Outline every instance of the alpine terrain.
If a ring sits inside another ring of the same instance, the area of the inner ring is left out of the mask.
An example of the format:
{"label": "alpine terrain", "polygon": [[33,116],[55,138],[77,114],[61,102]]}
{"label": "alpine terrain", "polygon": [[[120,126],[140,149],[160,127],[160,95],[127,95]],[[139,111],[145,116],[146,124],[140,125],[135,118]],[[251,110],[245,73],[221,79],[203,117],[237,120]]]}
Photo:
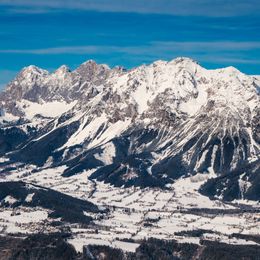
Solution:
{"label": "alpine terrain", "polygon": [[[178,242],[179,251],[171,253],[177,258],[161,258],[169,259],[213,259],[206,257],[212,242],[222,246],[254,247],[259,249],[260,236],[260,76],[246,75],[233,67],[211,70],[205,69],[192,59],[180,57],[168,62],[159,60],[149,65],[144,65],[128,70],[121,67],[112,67],[89,60],[72,71],[64,65],[52,73],[35,66],[26,67],[12,80],[0,94],[0,230],[7,238],[11,234],[26,236],[37,233],[67,233],[65,240],[90,259],[94,259],[98,249],[109,255],[110,250],[122,249],[125,259],[136,259],[146,252],[144,246],[150,247],[162,246],[157,240],[151,241],[146,245],[142,244],[144,239],[149,237]],[[184,257],[182,246],[189,243],[191,255]]]}

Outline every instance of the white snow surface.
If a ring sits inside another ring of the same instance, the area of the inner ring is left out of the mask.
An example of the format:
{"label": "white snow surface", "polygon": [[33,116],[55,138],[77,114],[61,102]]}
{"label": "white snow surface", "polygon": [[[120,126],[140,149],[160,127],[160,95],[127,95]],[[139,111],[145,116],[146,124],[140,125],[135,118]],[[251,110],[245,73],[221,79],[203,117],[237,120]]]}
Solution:
{"label": "white snow surface", "polygon": [[64,102],[66,101],[61,101],[45,102],[39,103],[31,102],[27,100],[23,100],[20,102],[18,102],[17,106],[18,106],[23,110],[25,114],[28,119],[32,119],[36,115],[40,115],[44,117],[48,117],[52,118],[57,117],[71,109],[76,103],[76,101],[69,103]]}
{"label": "white snow surface", "polygon": [[30,195],[29,193],[25,199],[25,202],[29,202],[28,203],[32,202],[34,194],[35,193],[30,193]]}
{"label": "white snow surface", "polygon": [[105,147],[100,147],[104,149],[103,150],[100,154],[98,153],[93,156],[98,160],[102,161],[105,165],[109,165],[113,163],[113,158],[115,157],[116,151],[114,144],[111,142],[108,143],[103,146]]}
{"label": "white snow surface", "polygon": [[6,196],[3,200],[3,202],[8,203],[11,205],[17,202],[17,199],[13,197],[8,195],[9,196]]}
{"label": "white snow surface", "polygon": [[11,121],[15,121],[19,119],[19,117],[15,116],[10,113],[3,112],[2,116],[1,114],[0,117],[0,123],[3,123],[5,121],[9,122]]}
{"label": "white snow surface", "polygon": [[[178,236],[175,232],[194,230],[199,229],[210,230],[214,232],[211,236],[205,233],[205,239],[212,240],[217,240],[225,243],[229,243],[228,236],[233,233],[250,234],[260,234],[260,227],[257,220],[260,216],[259,213],[227,213],[211,215],[206,213],[198,214],[194,214],[188,211],[190,208],[205,208],[225,211],[235,209],[239,206],[238,202],[225,204],[219,200],[210,200],[206,197],[199,194],[198,189],[206,180],[215,176],[213,172],[206,174],[199,174],[178,180],[166,190],[151,188],[142,189],[134,187],[126,188],[118,188],[102,182],[88,181],[88,177],[94,170],[89,171],[67,178],[61,176],[61,174],[67,167],[63,166],[56,168],[50,168],[34,173],[24,175],[23,171],[14,171],[4,179],[4,181],[21,180],[31,183],[36,183],[41,186],[50,188],[78,198],[88,200],[94,203],[100,207],[106,207],[110,208],[110,213],[101,219],[93,215],[96,224],[103,226],[105,228],[99,230],[98,234],[95,233],[95,227],[89,227],[83,228],[72,226],[72,238],[67,241],[74,245],[77,251],[82,251],[84,245],[91,244],[99,244],[112,246],[123,250],[132,252],[138,247],[138,243],[130,243],[119,240],[126,238],[131,238],[135,240],[151,237],[163,239],[175,239],[181,243],[194,243],[199,244],[199,238]],[[231,238],[230,243],[237,244],[256,244],[250,240],[246,241],[241,239]],[[11,222],[7,224],[9,233],[19,229]],[[143,225],[146,222],[152,220],[153,225],[147,227]],[[7,216],[0,212],[0,228],[1,226],[1,217],[8,220]],[[259,203],[253,202],[256,208],[260,207]],[[31,218],[25,214],[27,223]],[[31,198],[34,192],[27,195]],[[16,221],[20,222],[18,215],[17,217]],[[28,173],[29,165],[25,172]],[[42,215],[41,220],[47,215]]]}

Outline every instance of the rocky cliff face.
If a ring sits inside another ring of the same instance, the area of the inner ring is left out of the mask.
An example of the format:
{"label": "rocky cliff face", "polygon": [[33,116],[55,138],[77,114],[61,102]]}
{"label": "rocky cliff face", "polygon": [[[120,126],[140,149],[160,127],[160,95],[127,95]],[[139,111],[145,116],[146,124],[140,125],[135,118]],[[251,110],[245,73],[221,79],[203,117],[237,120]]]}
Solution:
{"label": "rocky cliff face", "polygon": [[[92,61],[85,62],[77,69],[72,72],[64,65],[52,74],[33,66],[23,69],[0,96],[0,100],[5,113],[2,117],[1,137],[12,162],[32,163],[40,167],[53,167],[59,165],[67,165],[64,176],[70,176],[91,169],[96,169],[90,178],[108,182],[118,186],[124,185],[153,186],[164,187],[180,177],[198,173],[210,172],[216,175],[216,186],[220,185],[221,189],[215,189],[212,194],[204,190],[209,196],[216,195],[228,199],[239,198],[242,182],[248,183],[245,194],[250,194],[257,189],[259,172],[260,128],[259,78],[246,75],[232,67],[214,70],[206,70],[193,60],[186,58],[178,58],[169,62],[159,61],[147,66],[141,66],[128,71],[118,67],[111,69],[105,65],[99,65]],[[10,125],[22,136],[18,143],[10,132]],[[224,195],[225,188],[232,194]],[[235,171],[237,178],[232,178]],[[254,199],[260,198],[257,194]]]}

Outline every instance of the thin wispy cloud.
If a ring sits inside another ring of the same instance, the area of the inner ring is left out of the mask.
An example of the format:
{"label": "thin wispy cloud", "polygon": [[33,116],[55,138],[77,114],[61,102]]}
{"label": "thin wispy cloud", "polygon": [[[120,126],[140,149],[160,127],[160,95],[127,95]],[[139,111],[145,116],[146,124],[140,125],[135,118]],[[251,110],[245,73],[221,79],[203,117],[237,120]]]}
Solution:
{"label": "thin wispy cloud", "polygon": [[200,61],[228,63],[255,64],[259,64],[260,61],[251,57],[241,57],[249,51],[256,50],[260,50],[260,42],[234,42],[228,41],[202,42],[183,42],[175,41],[165,42],[159,41],[161,42],[152,42],[148,44],[135,46],[119,46],[97,45],[75,46],[65,46],[49,48],[31,49],[12,49],[0,50],[0,53],[13,54],[22,54],[45,55],[58,55],[62,54],[71,55],[86,55],[105,54],[109,53],[114,55],[123,54],[129,57],[137,57],[137,60],[141,61],[154,60],[167,57],[175,57],[180,55],[190,56]]}
{"label": "thin wispy cloud", "polygon": [[0,50],[0,53],[22,54],[36,54],[40,55],[51,54],[91,54],[99,52],[101,50],[105,51],[110,50],[115,48],[113,47],[99,46],[66,46],[62,47],[45,48],[41,49],[12,49]]}
{"label": "thin wispy cloud", "polygon": [[239,58],[238,54],[237,57],[231,55],[227,55],[231,57],[221,57],[218,55],[219,56],[207,57],[200,57],[200,60],[206,62],[204,61],[210,62],[214,61],[214,62],[218,63],[217,62],[230,65],[231,64],[260,64],[260,60],[259,59],[245,58]]}
{"label": "thin wispy cloud", "polygon": [[28,13],[47,12],[70,9],[77,10],[85,10],[107,12],[123,12],[163,14],[177,15],[214,16],[218,17],[225,16],[239,16],[244,15],[259,14],[260,10],[259,0],[246,0],[248,1],[240,0],[214,0],[216,1],[208,0],[130,0],[87,0],[89,1],[81,0],[47,0],[43,1],[27,0],[1,0],[0,5],[9,7],[9,11],[14,12]]}
{"label": "thin wispy cloud", "polygon": [[199,41],[179,42],[175,42],[169,41],[167,42],[157,42],[153,43],[157,46],[161,46],[159,47],[168,49],[166,48],[173,49],[171,48],[186,50],[216,50],[228,50],[226,51],[233,50],[245,50],[260,49],[260,42],[256,41],[257,42],[239,41],[241,42],[235,41]]}
{"label": "thin wispy cloud", "polygon": [[260,6],[257,0],[168,0],[47,0],[43,1],[29,0],[0,0],[0,70],[6,69],[19,71],[22,67],[34,64],[45,69],[58,67],[62,64],[66,64],[73,69],[86,60],[93,59],[100,63],[106,63],[111,66],[120,65],[130,68],[146,63],[147,64],[159,59],[168,60],[181,56],[191,57],[207,68],[211,69],[227,66],[234,66],[246,73],[253,74],[260,74],[259,66],[260,48]]}
{"label": "thin wispy cloud", "polygon": [[156,41],[145,45],[131,46],[120,46],[96,45],[74,46],[65,46],[48,48],[32,49],[5,49],[0,50],[0,53],[32,54],[39,54],[37,55],[45,54],[88,54],[112,52],[122,52],[130,54],[150,53],[152,50],[161,51],[201,51],[238,51],[255,50],[260,49],[260,42],[247,42],[217,41],[189,41],[191,42],[183,41]]}

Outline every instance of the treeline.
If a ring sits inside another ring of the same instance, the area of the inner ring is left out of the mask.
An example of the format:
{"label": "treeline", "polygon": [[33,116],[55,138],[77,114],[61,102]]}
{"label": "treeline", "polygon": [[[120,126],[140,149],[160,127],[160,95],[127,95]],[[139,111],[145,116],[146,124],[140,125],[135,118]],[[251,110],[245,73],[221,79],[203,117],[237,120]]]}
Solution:
{"label": "treeline", "polygon": [[77,259],[78,256],[73,246],[65,242],[65,239],[70,235],[61,233],[47,234],[39,234],[31,235],[25,239],[12,237],[0,237],[0,259],[3,260],[41,260],[45,259],[52,260],[64,260]]}
{"label": "treeline", "polygon": [[25,239],[8,237],[0,237],[0,260],[40,260],[44,259],[53,260],[117,260],[192,260],[190,259],[204,260],[260,260],[260,246],[252,245],[233,245],[221,243],[213,241],[202,241],[200,245],[185,243],[179,243],[174,240],[166,240],[152,239],[144,240],[137,249],[135,253],[123,252],[122,250],[113,248],[107,246],[93,245],[88,245],[84,246],[83,253],[77,253],[73,246],[67,243],[66,240],[71,234],[61,233],[48,234],[50,235],[40,234],[32,235]]}

